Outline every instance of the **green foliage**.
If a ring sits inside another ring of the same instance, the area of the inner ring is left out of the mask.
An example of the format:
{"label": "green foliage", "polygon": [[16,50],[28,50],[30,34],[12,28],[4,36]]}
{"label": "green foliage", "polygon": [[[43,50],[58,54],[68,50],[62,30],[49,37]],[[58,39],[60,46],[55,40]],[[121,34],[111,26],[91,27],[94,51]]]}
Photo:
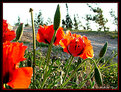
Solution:
{"label": "green foliage", "polygon": [[111,17],[113,17],[114,21],[113,22],[114,25],[118,25],[118,17],[116,17],[114,13],[116,13],[111,9],[109,13],[110,13]]}
{"label": "green foliage", "polygon": [[102,86],[102,76],[100,71],[98,67],[95,67],[94,74],[95,72],[94,76],[95,74],[95,79],[97,84],[99,85],[97,86]]}
{"label": "green foliage", "polygon": [[105,63],[105,59],[103,58],[98,62],[103,63]]}
{"label": "green foliage", "polygon": [[103,15],[103,10],[99,7],[93,8],[91,5],[87,4],[90,9],[91,7],[91,10],[96,14],[94,16],[89,19],[90,20],[95,21],[95,23],[99,24],[100,27],[99,27],[98,31],[101,31],[102,27],[104,30],[105,31],[107,27],[105,25],[108,21],[108,19],[105,19]]}
{"label": "green foliage", "polygon": [[[106,42],[99,53],[99,58],[92,58],[83,59],[79,57],[76,57],[70,56],[70,58],[67,58],[63,61],[61,58],[51,55],[51,59],[50,56],[51,50],[57,55],[59,53],[64,53],[62,47],[58,46],[52,46],[53,42],[52,44],[39,43],[36,39],[36,46],[41,48],[42,47],[48,48],[48,52],[46,57],[42,55],[40,49],[36,49],[35,47],[36,52],[26,50],[25,52],[25,56],[26,60],[21,62],[20,61],[19,67],[30,67],[34,65],[35,63],[34,70],[34,77],[30,80],[32,81],[29,87],[29,89],[33,89],[31,88],[38,89],[92,89],[102,87],[105,85],[110,85],[110,88],[118,88],[118,64],[113,62],[113,59],[118,55],[117,52],[118,51],[112,51],[111,55],[106,59],[105,54],[107,50],[107,48],[108,42]],[[59,5],[58,4],[57,9],[55,16],[54,29],[57,30],[60,24],[60,17],[57,16],[60,15]],[[105,32],[100,32],[82,31],[82,33],[85,32],[92,33],[94,36],[94,32],[95,34],[102,33],[101,35]],[[100,9],[92,10],[99,13],[100,11]],[[6,88],[10,89],[11,88],[6,85],[3,85],[7,87]],[[34,63],[34,57],[36,57],[36,61]],[[57,20],[58,24],[57,25],[55,20]],[[66,3],[66,5],[68,11],[68,7]],[[24,44],[26,43],[28,42],[24,42]],[[61,56],[63,57],[64,55],[64,54]],[[33,81],[34,79],[34,83]]]}
{"label": "green foliage", "polygon": [[52,22],[51,18],[48,18],[45,24],[46,25],[52,25],[53,22]]}
{"label": "green foliage", "polygon": [[107,50],[107,47],[108,43],[107,41],[101,50],[100,49],[99,57],[103,57],[105,54]]}
{"label": "green foliage", "polygon": [[74,17],[74,24],[75,30],[78,30],[78,25],[77,20],[75,14]]}
{"label": "green foliage", "polygon": [[54,17],[54,30],[57,31],[58,27],[59,29],[60,23],[61,18],[60,7],[58,3],[57,7]]}
{"label": "green foliage", "polygon": [[89,14],[87,14],[86,17],[87,18],[83,18],[87,21],[86,25],[85,30],[90,30],[91,32],[92,28],[91,30],[89,21],[92,20],[92,16]]}
{"label": "green foliage", "polygon": [[[44,86],[44,89],[94,89],[97,83],[100,87],[100,81],[97,82],[98,79],[99,81],[99,75],[102,76],[101,81],[103,81],[103,85],[108,85],[112,88],[114,88],[114,89],[118,87],[118,64],[113,62],[105,65],[104,64],[108,61],[107,60],[103,55],[103,57],[105,60],[105,62],[97,63],[97,68],[94,68],[94,65],[92,61],[90,60],[86,60],[85,62],[83,59],[79,58],[77,58],[76,62],[74,59],[72,63],[70,66],[68,73],[66,77],[66,81],[70,75],[71,77],[71,75],[78,65],[84,61],[84,63],[82,65],[76,72],[74,76],[70,79],[65,86],[61,88],[61,84],[65,83],[63,81],[63,80],[66,70],[69,64],[68,59],[63,62],[62,62],[61,58],[56,58],[53,56],[51,57],[54,57],[50,59],[48,75],[47,75],[48,77],[46,82]],[[46,66],[45,56],[42,56],[42,55],[39,49],[36,52],[36,73],[35,78],[36,76],[35,84],[35,88],[37,89],[41,89],[41,84],[43,80],[44,76],[44,73]],[[33,61],[33,57],[32,52],[28,52],[27,49],[25,53],[25,58],[27,58],[27,60],[23,61],[23,67],[28,66],[28,62],[30,59],[32,63]],[[53,46],[52,51],[60,53],[64,51],[62,49],[61,47],[57,47]],[[33,88],[33,84],[31,82],[29,89]],[[96,61],[98,61],[101,59],[99,58],[95,59],[92,60]],[[94,78],[96,73],[96,80],[91,80]],[[108,60],[111,60],[112,57],[108,57]],[[105,66],[101,68],[102,65],[103,66],[103,65]],[[44,43],[41,44],[45,45]],[[111,53],[114,54],[116,53]]]}
{"label": "green foliage", "polygon": [[20,17],[18,15],[18,20],[16,24],[15,22],[15,26],[19,26],[20,24]]}
{"label": "green foliage", "polygon": [[111,32],[106,32],[104,33],[112,39],[118,38],[118,32],[116,31],[111,31],[113,32],[109,31]]}
{"label": "green foliage", "polygon": [[42,43],[41,43],[36,40],[36,46],[39,47],[48,47],[48,44]]}
{"label": "green foliage", "polygon": [[15,41],[19,41],[21,38],[23,34],[23,23],[21,23],[18,27],[16,31],[16,36]]}
{"label": "green foliage", "polygon": [[118,88],[118,67],[117,62],[114,66],[113,64],[114,63],[110,64],[113,65],[107,68],[105,68],[102,70],[103,76],[103,82],[105,85],[109,85],[113,88]]}
{"label": "green foliage", "polygon": [[67,13],[65,21],[63,18],[62,23],[63,27],[67,27],[65,28],[70,30],[71,28],[72,30],[72,26],[73,24],[68,11],[68,6],[66,2],[66,5]]}
{"label": "green foliage", "polygon": [[39,27],[39,25],[43,25],[44,24],[44,20],[43,19],[41,10],[40,9],[38,14],[36,14],[34,22],[36,27]]}
{"label": "green foliage", "polygon": [[29,27],[30,26],[28,22],[28,19],[27,22],[25,25],[25,27]]}

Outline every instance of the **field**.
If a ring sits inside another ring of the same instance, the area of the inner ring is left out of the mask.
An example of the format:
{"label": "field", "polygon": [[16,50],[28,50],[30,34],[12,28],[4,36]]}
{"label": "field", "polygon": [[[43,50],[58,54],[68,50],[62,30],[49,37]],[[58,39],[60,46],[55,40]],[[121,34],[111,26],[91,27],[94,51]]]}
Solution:
{"label": "field", "polygon": [[[89,31],[74,31],[76,30],[72,31],[72,33],[74,33],[87,36],[90,41],[91,39],[91,43],[93,47],[95,55],[95,58],[98,57],[98,54],[101,49],[106,41],[108,42],[108,49],[106,55],[107,57],[111,52],[112,50],[116,50],[118,53],[118,33],[116,32],[105,32]],[[28,49],[32,49],[32,42],[33,44],[32,39],[32,29],[28,27],[27,27],[25,28],[24,29],[23,36],[21,37],[21,41],[25,43],[25,44],[31,48]],[[47,50],[47,45],[43,43],[39,43],[41,44],[41,50],[43,53],[44,54],[46,54]],[[118,57],[114,58],[114,61],[117,62],[118,62]],[[62,52],[62,48],[61,47],[59,48],[62,53],[63,53],[65,52]],[[68,58],[68,54],[65,53],[65,55],[66,55],[65,57],[67,56]],[[36,29],[36,35],[37,33],[37,27]],[[40,48],[40,45],[39,47],[36,49]],[[61,56],[59,53],[58,55]],[[57,53],[55,54],[56,56],[57,54]],[[14,29],[16,29],[15,27]]]}
{"label": "field", "polygon": [[[109,28],[104,25],[109,21],[103,18],[102,12],[101,8],[93,9],[93,13],[94,12],[100,13],[91,18],[90,16],[86,15],[87,20],[86,26],[80,25],[85,30],[73,30],[74,29],[78,29],[78,24],[74,16],[74,24],[72,23],[70,18],[68,14],[68,7],[66,3],[67,13],[66,20],[62,20],[62,27],[60,27],[61,20],[61,16],[60,7],[58,3],[55,13],[53,25],[49,19],[50,24],[47,23],[43,24],[40,23],[41,19],[40,20],[41,12],[34,21],[33,14],[33,10],[31,7],[29,11],[31,14],[31,19],[32,27],[28,24],[20,23],[20,19],[18,16],[18,22],[12,27],[7,21],[3,19],[3,36],[2,34],[3,42],[3,72],[3,89],[61,89],[66,89],[64,90],[73,89],[79,89],[77,90],[86,89],[102,89],[100,90],[106,89],[111,90],[109,89],[119,90],[119,69],[118,46],[119,48],[118,41],[118,35],[117,28],[112,29],[116,31],[109,31]],[[94,21],[100,25],[98,31],[89,31],[89,23],[88,19]],[[111,13],[111,15],[114,19],[115,23],[112,24],[118,25],[118,19],[115,15]],[[66,30],[70,28],[71,30]],[[81,21],[78,22],[81,23]]]}
{"label": "field", "polygon": [[[116,56],[113,54],[118,53],[118,33],[114,32],[110,32],[104,33],[106,32],[87,31],[72,31],[72,33],[74,33],[87,36],[90,41],[91,39],[91,43],[93,47],[94,51],[94,60],[98,60],[99,56],[99,53],[101,49],[105,43],[106,42],[108,42],[108,48],[106,53],[104,57],[103,56],[104,60],[105,61],[101,60],[99,64],[98,63],[99,67],[107,62],[105,67],[104,68],[100,68],[100,70],[103,76],[103,81],[104,85],[100,87],[94,82],[94,77],[91,78],[91,80],[85,82],[83,86],[80,87],[76,86],[78,84],[73,84],[74,80],[70,81],[72,83],[71,85],[69,84],[64,88],[67,89],[74,89],[72,88],[80,89],[80,88],[84,89],[88,89],[92,88],[97,89],[113,89],[118,88],[118,64],[117,66],[118,61],[118,57],[116,54]],[[69,58],[69,54],[63,52],[63,48],[60,46],[53,46],[52,49],[50,59],[55,60],[56,60],[56,64],[58,61],[58,65],[60,62],[64,64]],[[48,44],[40,43],[39,44],[36,40],[37,43],[35,44],[37,45],[36,52],[37,59],[36,64],[36,68],[39,72],[40,66],[41,68],[40,61],[41,60],[45,59],[47,52],[48,48]],[[26,52],[32,53],[32,32],[31,28],[24,28],[24,31],[22,36],[20,42],[22,42],[29,47],[27,49],[28,51]],[[90,65],[91,64],[87,62],[85,64],[88,66],[82,66],[86,68],[85,72],[87,76],[88,75],[90,71],[88,71]],[[82,73],[78,75],[77,82],[83,80],[81,77],[85,75]],[[72,63],[76,62],[80,59],[78,57],[75,57]],[[55,86],[52,88],[57,89],[57,87]],[[28,54],[27,54],[24,56],[28,57]],[[39,86],[38,86],[35,88],[39,89]],[[37,27],[36,29],[36,35],[37,33]],[[52,85],[48,87],[49,88],[51,88]],[[40,75],[36,75],[36,76],[40,76],[41,74]],[[37,84],[35,85],[40,85],[38,84]],[[113,36],[116,35],[115,37]],[[106,68],[106,72],[105,70]],[[37,74],[39,74],[38,72]]]}

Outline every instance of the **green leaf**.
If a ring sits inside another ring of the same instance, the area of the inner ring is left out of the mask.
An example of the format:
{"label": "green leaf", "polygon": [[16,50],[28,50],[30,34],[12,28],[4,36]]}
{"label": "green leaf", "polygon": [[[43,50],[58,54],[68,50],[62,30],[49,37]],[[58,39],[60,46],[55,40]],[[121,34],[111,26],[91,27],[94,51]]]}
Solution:
{"label": "green leaf", "polygon": [[103,57],[105,54],[107,50],[107,47],[108,43],[107,41],[101,50],[100,49],[99,57]]}
{"label": "green leaf", "polygon": [[23,67],[23,61],[19,63],[19,67]]}
{"label": "green leaf", "polygon": [[105,63],[105,59],[103,58],[98,62],[103,63]]}
{"label": "green leaf", "polygon": [[4,87],[7,89],[14,89],[12,88],[8,85],[8,84],[4,84]]}
{"label": "green leaf", "polygon": [[61,63],[59,59],[58,60],[57,58],[56,63],[58,66],[62,64]]}
{"label": "green leaf", "polygon": [[69,72],[75,69],[75,65],[71,65],[69,69]]}
{"label": "green leaf", "polygon": [[21,23],[17,29],[16,32],[16,36],[15,41],[19,41],[23,33],[23,23]]}
{"label": "green leaf", "polygon": [[101,73],[98,67],[95,67],[95,69],[94,73],[96,82],[98,85],[98,86],[102,86],[103,82],[102,84],[102,78]]}
{"label": "green leaf", "polygon": [[60,8],[59,4],[58,3],[54,17],[54,30],[57,31],[58,27],[59,29],[61,19]]}
{"label": "green leaf", "polygon": [[90,88],[92,89],[94,87],[95,81],[93,81]]}
{"label": "green leaf", "polygon": [[27,66],[30,67],[32,66],[32,61],[30,55],[27,61]]}

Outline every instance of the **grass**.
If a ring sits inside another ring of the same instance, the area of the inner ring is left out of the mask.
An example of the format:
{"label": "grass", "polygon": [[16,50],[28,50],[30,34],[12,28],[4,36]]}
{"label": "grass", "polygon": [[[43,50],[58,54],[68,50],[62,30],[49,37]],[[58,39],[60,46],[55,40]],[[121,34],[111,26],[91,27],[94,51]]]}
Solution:
{"label": "grass", "polygon": [[[85,79],[87,75],[88,76],[89,71],[92,67],[88,61],[84,63],[82,67],[78,70],[78,76],[75,75],[70,81],[64,88],[67,89],[67,88],[70,89],[78,89],[82,88],[87,89],[94,88],[95,82],[91,80],[84,81],[84,79]],[[50,59],[51,63],[49,67],[51,68],[51,71],[49,71],[49,77],[45,86],[47,86],[44,88],[48,89],[52,89],[51,88],[57,89],[57,88],[60,84],[61,79],[60,78],[61,66],[63,70],[64,67],[62,67],[67,65],[67,62],[61,62],[63,61],[59,58],[54,58],[54,55],[52,59]],[[109,63],[101,69],[100,69],[102,74],[103,82],[104,86],[108,87],[112,89],[117,89],[118,87],[118,64],[114,62],[111,62]],[[44,68],[46,64],[45,59],[45,57],[41,54],[40,50],[37,50],[36,53],[36,89],[40,89],[41,88],[40,86],[41,81],[42,83],[43,78]],[[24,66],[31,66],[33,58],[32,56],[32,52],[30,52],[26,51],[25,56],[26,59],[27,57],[27,60],[25,60],[24,64],[27,64]],[[59,47],[53,46],[52,51],[55,53],[62,53],[63,51],[62,47]],[[69,75],[71,74],[71,70],[72,72],[74,68],[75,70],[75,66],[76,66],[81,62],[79,58],[77,61],[77,62],[72,63],[72,64],[69,70],[70,71]],[[48,45],[43,43],[41,43],[37,46],[44,47],[48,47]],[[104,64],[106,61],[104,62],[99,63],[99,65],[102,65],[102,63]],[[29,88],[32,88],[33,85],[31,84]],[[93,78],[95,76],[92,76],[92,80]],[[31,60],[31,64],[29,64],[30,62]],[[81,78],[85,78],[83,79],[79,79]],[[83,83],[80,82],[83,81]],[[77,84],[78,82],[79,84],[79,85]],[[52,80],[54,79],[55,81]],[[95,58],[94,60],[96,60]],[[79,86],[80,85],[82,86]]]}
{"label": "grass", "polygon": [[36,39],[36,46],[39,47],[48,47],[48,44],[43,43],[39,43]]}
{"label": "grass", "polygon": [[105,68],[104,67],[101,71],[103,75],[103,83],[106,85],[108,85],[114,89],[118,88],[118,67],[117,63],[111,63],[110,65],[112,66]]}
{"label": "grass", "polygon": [[95,35],[93,34],[100,36],[98,35],[103,36],[108,36],[112,39],[118,38],[118,32],[116,31],[105,31],[107,32],[101,31],[94,31],[82,30],[73,30],[70,32],[79,32],[88,34],[93,35]]}
{"label": "grass", "polygon": [[[91,63],[86,63],[77,71],[80,71],[77,77],[76,74],[70,81],[65,88],[66,89],[78,89],[82,88],[87,89],[94,88],[95,83],[96,85],[95,81],[90,80],[86,81],[83,81],[83,83],[80,82],[82,81],[78,78],[84,78],[89,75],[88,74],[89,71],[88,71],[91,66],[89,64]],[[63,66],[65,66],[67,62],[62,62],[62,60],[58,57],[56,58],[55,59],[53,55],[51,59],[50,58],[51,63],[49,67],[51,68],[51,71],[49,71],[50,75],[47,81],[46,87],[44,88],[48,89],[52,89],[50,88],[57,89],[58,85],[60,85],[60,80],[61,82],[60,76],[61,70],[60,66],[61,66],[63,70]],[[117,63],[113,62],[111,62],[109,63],[101,69],[101,71],[103,79],[103,83],[104,85],[109,87],[113,89],[119,88],[118,87],[118,67]],[[45,58],[41,53],[39,49],[36,52],[36,89],[40,89],[40,83],[42,82],[43,78],[44,69],[46,66]],[[115,36],[112,38],[116,38],[115,35],[119,36],[118,35],[117,32],[105,32],[89,31],[78,31],[80,32],[94,35],[95,34],[106,35],[111,36],[109,37]],[[26,51],[25,55],[25,59],[26,58],[28,59],[24,61],[23,65],[26,66],[32,66],[33,58],[32,52],[30,52]],[[54,46],[53,45],[52,50],[57,56],[59,53],[63,54],[63,49],[62,47],[58,46]],[[77,65],[81,62],[78,58],[77,62],[74,62],[71,66],[69,71],[72,72],[74,68],[76,64]],[[48,44],[36,42],[38,48],[39,47],[44,47],[48,48]],[[106,62],[106,58],[108,57],[105,57],[105,62],[102,62],[98,64],[101,65]],[[32,88],[33,85],[31,83],[29,88]],[[29,44],[29,42],[22,42],[25,44]],[[79,84],[78,86],[77,82],[81,83]],[[79,85],[80,85],[82,86],[80,87]],[[77,31],[72,31],[75,32]],[[96,60],[95,57],[94,59]],[[85,72],[80,72],[83,71]],[[63,56],[65,55],[61,55]],[[83,80],[85,79],[81,79]],[[57,77],[58,76],[60,77]],[[53,81],[54,80],[56,81]],[[89,85],[90,84],[92,85]]]}

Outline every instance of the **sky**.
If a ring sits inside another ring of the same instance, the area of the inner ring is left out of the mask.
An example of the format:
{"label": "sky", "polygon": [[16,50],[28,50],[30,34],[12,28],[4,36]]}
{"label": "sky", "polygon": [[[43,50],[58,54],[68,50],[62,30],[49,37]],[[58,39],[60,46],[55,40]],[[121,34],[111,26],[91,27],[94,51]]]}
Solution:
{"label": "sky", "polygon": [[[20,18],[20,22],[24,23],[25,24],[26,24],[28,19],[28,23],[31,24],[31,18],[29,10],[31,8],[33,8],[34,19],[35,18],[35,14],[39,14],[38,13],[40,9],[42,13],[42,17],[44,18],[44,22],[46,22],[48,18],[52,18],[51,19],[53,23],[54,15],[56,10],[57,4],[61,5],[60,6],[61,16],[61,20],[64,19],[65,19],[67,12],[65,3],[7,3],[3,3],[3,19],[7,20],[7,22],[13,26],[17,21],[18,19],[18,15]],[[72,20],[74,19],[74,14],[78,14],[80,20],[83,25],[87,24],[86,23],[84,19],[82,19],[83,16],[84,18],[86,14],[94,14],[87,5],[87,3],[83,3],[79,2],[81,3],[66,3],[68,4],[69,14]],[[88,4],[92,6],[92,7],[96,7],[99,6],[103,11],[104,17],[108,19],[107,27],[110,27],[110,30],[115,30],[116,26],[112,24],[113,20],[113,19],[110,15],[109,11],[112,9],[114,12],[115,10],[115,15],[118,16],[118,3],[90,3]],[[91,23],[91,28],[94,30],[98,29],[97,28],[97,24],[92,22]]]}

